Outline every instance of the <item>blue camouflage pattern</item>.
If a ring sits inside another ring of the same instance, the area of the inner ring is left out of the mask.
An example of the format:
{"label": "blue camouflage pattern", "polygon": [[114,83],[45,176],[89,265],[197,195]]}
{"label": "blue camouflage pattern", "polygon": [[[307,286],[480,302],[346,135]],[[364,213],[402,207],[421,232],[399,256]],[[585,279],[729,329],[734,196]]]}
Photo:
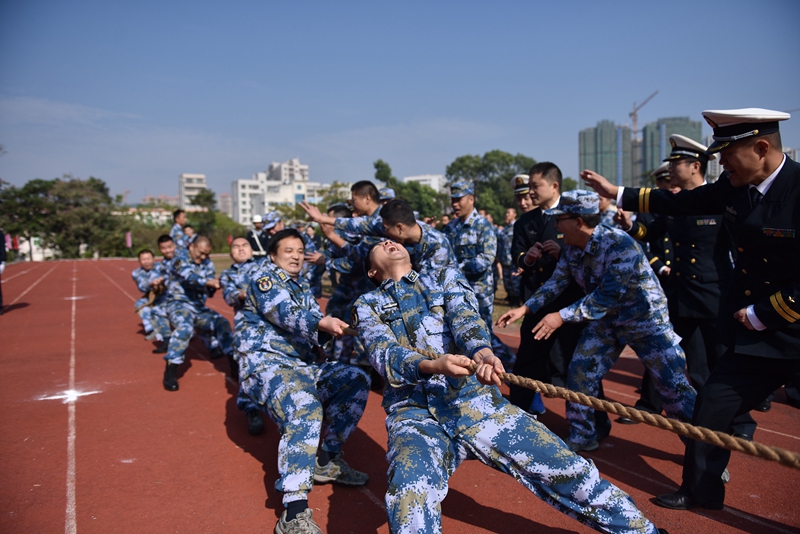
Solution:
{"label": "blue camouflage pattern", "polygon": [[189,244],[187,237],[184,232],[182,227],[176,222],[171,228],[169,234],[173,240],[176,246],[176,250],[187,249]]}
{"label": "blue camouflage pattern", "polygon": [[512,476],[541,499],[560,511],[595,529],[607,532],[653,533],[657,530],[641,513],[627,494],[601,478],[593,463],[569,451],[561,440],[531,416],[506,401],[497,388],[481,385],[474,376],[460,379],[418,373],[418,366],[424,357],[402,345],[444,353],[471,355],[490,346],[490,335],[479,315],[477,303],[468,283],[457,269],[446,268],[432,272],[418,273],[412,270],[399,281],[385,280],[378,289],[359,298],[356,303],[353,320],[367,349],[374,367],[388,381],[383,404],[387,414],[389,482],[385,499],[391,533],[441,533],[441,503],[447,492],[448,480],[462,460],[475,459]]}
{"label": "blue camouflage pattern", "polygon": [[417,222],[422,232],[419,244],[407,244],[403,247],[408,251],[411,258],[412,264],[421,269],[439,269],[448,266],[452,267],[456,266],[456,257],[452,247],[446,235],[427,224],[418,220]]}
{"label": "blue camouflage pattern", "polygon": [[[669,320],[666,297],[640,246],[623,231],[597,225],[584,249],[565,245],[552,277],[525,303],[533,314],[561,294],[574,279],[584,291],[585,296],[559,312],[562,319],[569,323],[590,322],[583,331],[568,371],[568,389],[596,396],[600,380],[617,358],[622,347],[630,345],[652,374],[662,397],[667,415],[684,421],[690,420],[696,394],[685,375],[685,357]],[[593,414],[593,410],[567,402],[567,418],[570,422],[570,438],[574,443],[586,444],[596,437],[593,417],[583,418],[587,414]],[[607,339],[614,339],[613,345]]]}
{"label": "blue camouflage pattern", "polygon": [[247,395],[263,407],[279,428],[281,435],[278,453],[279,476],[275,488],[283,493],[283,503],[304,499],[313,486],[313,477],[317,447],[321,439],[323,449],[335,455],[356,427],[365,408],[369,390],[369,378],[362,369],[336,362],[315,363],[314,349],[318,346],[318,324],[322,316],[319,306],[302,277],[295,281],[283,270],[273,264],[265,264],[251,279],[244,308],[242,333],[238,357],[241,382]]}
{"label": "blue camouflage pattern", "polygon": [[512,223],[507,225],[498,231],[498,238],[497,259],[501,265],[503,276],[503,284],[508,298],[512,300],[520,298],[521,276],[512,276],[517,269],[513,261],[511,252],[513,243],[514,229],[514,224]]}
{"label": "blue camouflage pattern", "polygon": [[151,305],[146,305],[149,301],[149,293],[152,289],[149,284],[153,272],[157,264],[154,264],[154,268],[149,271],[145,270],[141,267],[136,268],[132,273],[132,277],[143,296],[134,303],[135,309],[141,307],[138,312],[146,334],[155,331],[157,341],[162,341],[166,339],[170,336],[170,327],[165,313],[157,308],[160,300],[162,300],[161,295],[156,295]]}

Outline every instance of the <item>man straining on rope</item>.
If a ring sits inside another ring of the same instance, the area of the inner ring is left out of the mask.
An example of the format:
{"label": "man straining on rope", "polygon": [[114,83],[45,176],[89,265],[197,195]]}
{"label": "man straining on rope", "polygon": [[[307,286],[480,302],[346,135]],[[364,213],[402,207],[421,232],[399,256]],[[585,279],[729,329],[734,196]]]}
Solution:
{"label": "man straining on rope", "polygon": [[[584,291],[585,296],[569,306],[545,316],[533,329],[535,339],[546,338],[564,323],[587,322],[587,326],[582,332],[568,370],[567,389],[596,397],[603,377],[613,365],[625,344],[631,347],[649,371],[668,417],[687,422],[691,419],[696,393],[685,376],[685,356],[669,320],[666,297],[641,248],[626,232],[600,225],[599,198],[596,193],[578,190],[563,193],[559,209],[549,209],[546,214],[556,217],[556,228],[564,237],[565,245],[552,276],[523,306],[509,311],[497,321],[497,325],[503,327],[529,313],[533,313],[559,296],[574,279]],[[569,448],[574,451],[593,451],[599,447],[592,408],[567,401],[566,416],[570,425]]]}
{"label": "man straining on rope", "polygon": [[[388,449],[388,488],[385,499],[391,533],[441,533],[441,502],[446,495],[449,477],[464,459],[473,458],[512,476],[552,507],[601,532],[650,533],[659,532],[623,491],[601,478],[594,464],[569,451],[561,440],[531,416],[505,400],[497,389],[502,365],[492,352],[489,332],[479,314],[475,296],[461,272],[450,266],[417,274],[404,247],[392,241],[384,241],[371,248],[364,269],[379,288],[358,298],[351,319],[367,349],[372,364],[387,382],[383,404],[387,413]],[[444,354],[440,359],[428,359],[402,345]],[[480,364],[474,377],[467,368],[473,362]]]}

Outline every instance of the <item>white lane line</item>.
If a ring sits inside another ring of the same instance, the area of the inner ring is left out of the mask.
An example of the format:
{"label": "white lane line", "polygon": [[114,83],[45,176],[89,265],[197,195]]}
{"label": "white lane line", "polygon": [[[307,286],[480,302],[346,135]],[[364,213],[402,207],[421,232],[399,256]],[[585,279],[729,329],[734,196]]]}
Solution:
{"label": "white lane line", "polygon": [[37,285],[54,270],[58,267],[58,263],[53,266],[50,270],[37,280],[22,293],[8,305],[5,307],[7,308],[19,301],[19,300]]}
{"label": "white lane line", "polygon": [[760,426],[758,426],[757,429],[758,431],[762,431],[775,434],[786,437],[798,440],[800,440],[800,437],[779,432],[772,430],[767,429]]}
{"label": "white lane line", "polygon": [[116,282],[112,279],[104,272],[101,270],[96,265],[96,269],[114,285],[125,295],[129,298],[135,303],[137,299],[132,296],[123,288]]}
{"label": "white lane line", "polygon": [[0,279],[0,283],[6,283],[11,280],[15,278],[24,274],[26,274],[36,269],[42,265],[40,264],[35,265],[35,266],[25,270],[19,272],[11,276],[6,277],[1,280]]}
{"label": "white lane line", "polygon": [[[76,430],[76,405],[75,400],[70,400],[68,404],[68,446],[67,484],[65,530],[66,534],[77,534],[76,513],[76,496],[75,491],[76,467],[75,452]],[[77,263],[73,263],[73,275],[71,321],[70,357],[69,376],[69,390],[75,391],[75,352],[76,330],[76,307],[77,303],[76,294],[77,281],[75,277],[77,270]]]}

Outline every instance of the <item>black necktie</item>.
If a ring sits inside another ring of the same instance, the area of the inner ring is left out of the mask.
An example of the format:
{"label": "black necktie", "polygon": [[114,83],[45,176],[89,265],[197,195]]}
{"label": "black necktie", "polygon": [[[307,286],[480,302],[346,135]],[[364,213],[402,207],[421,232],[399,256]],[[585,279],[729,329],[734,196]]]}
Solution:
{"label": "black necktie", "polygon": [[757,206],[763,196],[756,187],[750,187],[749,192],[750,200],[753,211]]}

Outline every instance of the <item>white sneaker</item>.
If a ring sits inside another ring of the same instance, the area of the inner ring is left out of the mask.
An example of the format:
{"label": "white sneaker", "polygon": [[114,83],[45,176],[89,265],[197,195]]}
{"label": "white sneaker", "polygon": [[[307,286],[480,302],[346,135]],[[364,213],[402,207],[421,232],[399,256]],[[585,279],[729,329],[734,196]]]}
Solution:
{"label": "white sneaker", "polygon": [[307,508],[305,511],[299,514],[292,521],[286,521],[287,512],[284,510],[278,523],[275,528],[275,534],[322,534],[320,527],[313,521],[311,509]]}

